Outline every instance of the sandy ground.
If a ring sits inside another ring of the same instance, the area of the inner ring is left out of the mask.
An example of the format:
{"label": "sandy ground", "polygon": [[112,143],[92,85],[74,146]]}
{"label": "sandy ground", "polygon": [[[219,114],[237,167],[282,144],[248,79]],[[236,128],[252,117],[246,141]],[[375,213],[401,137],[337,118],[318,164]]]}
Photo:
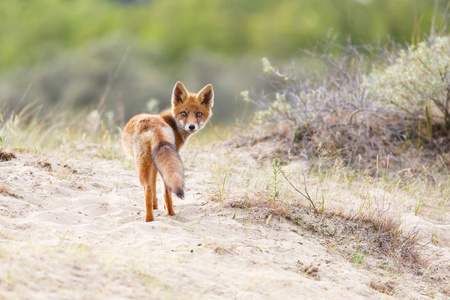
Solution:
{"label": "sandy ground", "polygon": [[[247,211],[236,209],[217,201],[211,201],[212,180],[210,171],[201,168],[198,157],[203,154],[188,152],[182,154],[186,167],[186,200],[174,198],[176,217],[166,216],[163,210],[160,182],[158,186],[159,210],[155,212],[156,222],[144,223],[145,213],[143,195],[134,169],[125,160],[106,160],[94,157],[87,153],[83,155],[62,154],[47,156],[17,152],[17,159],[0,163],[0,286],[0,298],[9,299],[275,299],[387,299],[392,298],[370,287],[370,283],[379,279],[378,275],[363,268],[355,267],[321,241],[320,237],[303,231],[285,220],[273,216],[268,223],[254,221]],[[420,284],[427,284],[425,279],[413,279],[408,275],[392,279],[396,286],[394,297],[420,299],[445,297],[440,292],[427,295],[420,292]]]}

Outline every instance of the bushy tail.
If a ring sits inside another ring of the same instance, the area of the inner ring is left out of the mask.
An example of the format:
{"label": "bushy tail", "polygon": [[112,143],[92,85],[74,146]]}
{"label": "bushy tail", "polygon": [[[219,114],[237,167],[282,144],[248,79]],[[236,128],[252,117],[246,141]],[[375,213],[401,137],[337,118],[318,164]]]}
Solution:
{"label": "bushy tail", "polygon": [[174,144],[169,142],[164,141],[152,147],[152,159],[162,178],[166,186],[180,198],[183,199],[184,197],[184,170],[183,165],[177,150]]}

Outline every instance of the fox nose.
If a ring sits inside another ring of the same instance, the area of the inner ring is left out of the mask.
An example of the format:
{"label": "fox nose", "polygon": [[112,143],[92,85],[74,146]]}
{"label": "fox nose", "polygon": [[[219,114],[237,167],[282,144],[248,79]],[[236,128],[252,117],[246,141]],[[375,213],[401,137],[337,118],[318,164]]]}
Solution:
{"label": "fox nose", "polygon": [[193,124],[189,125],[189,129],[192,130],[196,129],[195,128],[195,125],[191,125]]}

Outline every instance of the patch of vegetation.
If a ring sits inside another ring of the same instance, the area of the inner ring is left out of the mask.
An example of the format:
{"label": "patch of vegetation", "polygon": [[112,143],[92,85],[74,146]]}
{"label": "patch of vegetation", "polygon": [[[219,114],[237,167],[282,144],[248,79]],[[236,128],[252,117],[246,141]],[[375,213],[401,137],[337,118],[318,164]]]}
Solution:
{"label": "patch of vegetation", "polygon": [[371,288],[381,293],[383,293],[391,296],[394,295],[395,289],[395,285],[394,283],[390,281],[382,282],[378,281],[374,281],[372,280],[369,285]]}
{"label": "patch of vegetation", "polygon": [[[423,259],[421,255],[421,247],[418,241],[418,231],[414,230],[405,234],[400,228],[401,222],[394,220],[380,212],[372,215],[364,215],[327,212],[323,213],[317,210],[312,215],[309,208],[299,204],[280,202],[274,204],[270,203],[271,210],[265,211],[265,219],[270,219],[274,215],[282,216],[308,231],[319,234],[324,238],[329,248],[336,248],[356,267],[368,256],[377,261],[380,268],[387,268],[392,271],[401,272],[406,269],[420,275],[424,272],[429,262]],[[267,206],[264,201],[252,202],[248,201],[244,203],[233,203],[231,207],[237,207],[258,210]]]}
{"label": "patch of vegetation", "polygon": [[438,131],[450,130],[450,36],[439,36],[410,47],[406,50],[399,51],[398,56],[394,62],[383,66],[377,66],[365,79],[361,87],[369,93],[376,96],[378,102],[388,109],[405,113],[414,119],[423,121],[421,130],[418,134],[423,138],[429,139],[433,136],[441,136],[446,134]]}
{"label": "patch of vegetation", "polygon": [[[439,222],[447,219],[446,208],[450,200],[448,196],[448,177],[443,178],[433,173],[437,182],[430,182],[422,177],[412,177],[405,171],[394,176],[395,172],[384,174],[378,171],[371,175],[367,172],[355,170],[352,166],[345,166],[339,156],[331,160],[335,163],[330,165],[329,157],[323,156],[312,161],[309,172],[307,163],[293,164],[277,169],[275,160],[270,166],[266,160],[261,175],[254,169],[240,176],[240,181],[245,182],[239,196],[230,197],[225,204],[236,209],[233,218],[237,215],[246,223],[250,219],[271,226],[281,217],[297,225],[300,231],[319,236],[321,241],[333,252],[337,253],[356,268],[363,268],[377,274],[378,278],[371,287],[389,295],[395,293],[395,283],[392,278],[404,273],[414,275],[418,280],[427,274],[440,274],[444,269],[434,268],[434,257],[425,254],[427,250],[428,235],[403,223],[405,215],[415,215],[414,202],[420,201],[423,206],[418,214],[429,216]],[[277,174],[277,200],[273,202],[274,186],[274,170]],[[429,282],[429,287],[441,289],[441,283],[434,279]],[[435,184],[445,186],[443,195],[434,189]],[[236,182],[230,182],[236,189]],[[247,145],[249,149],[256,146]]]}
{"label": "patch of vegetation", "polygon": [[[2,135],[0,135],[0,161],[8,161],[12,159],[16,158],[15,154],[11,152],[8,152],[4,151],[5,147],[5,143],[6,144]],[[4,121],[3,120],[1,113],[0,116],[0,122]]]}
{"label": "patch of vegetation", "polygon": [[219,165],[215,167],[215,169],[211,171],[212,175],[213,187],[212,186],[213,194],[210,200],[216,201],[223,202],[226,196],[227,188],[227,177],[229,176],[230,172],[230,171],[227,167]]}
{"label": "patch of vegetation", "polygon": [[[322,54],[312,53],[310,54],[324,64],[325,74],[319,74],[314,77],[299,78],[293,68],[281,71],[271,65],[267,59],[262,59],[265,74],[262,93],[253,95],[243,94],[244,100],[256,103],[262,109],[256,113],[254,123],[275,129],[285,139],[291,154],[309,157],[326,156],[341,156],[346,163],[363,168],[368,168],[370,163],[376,160],[378,169],[415,167],[407,157],[416,153],[421,163],[429,165],[440,161],[444,161],[444,169],[450,165],[450,160],[446,159],[450,151],[450,36],[432,37],[427,40],[398,53],[366,46],[326,47]],[[379,58],[373,63],[367,59],[367,52]],[[333,48],[339,50],[340,56],[331,54]]]}
{"label": "patch of vegetation", "polygon": [[2,150],[0,150],[0,161],[8,161],[12,159],[16,158],[15,154],[11,152],[6,152]]}
{"label": "patch of vegetation", "polygon": [[[28,105],[18,113],[10,115],[9,118],[4,118],[0,119],[0,135],[3,139],[2,147],[7,147],[19,151],[23,151],[39,153],[47,153],[53,151],[58,150],[61,155],[70,155],[82,150],[88,152],[94,156],[112,159],[123,157],[118,141],[120,140],[120,130],[109,116],[108,111],[101,116],[96,109],[90,113],[85,112],[77,114],[66,111],[67,112],[44,111],[44,107],[33,103]],[[38,162],[39,166],[51,170],[51,165],[47,162]]]}

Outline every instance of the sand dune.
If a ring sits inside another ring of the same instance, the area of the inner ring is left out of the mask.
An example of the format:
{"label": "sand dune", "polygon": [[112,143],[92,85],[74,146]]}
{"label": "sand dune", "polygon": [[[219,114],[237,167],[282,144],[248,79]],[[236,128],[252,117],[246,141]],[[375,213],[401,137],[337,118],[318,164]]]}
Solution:
{"label": "sand dune", "polygon": [[[156,222],[145,223],[143,194],[134,170],[124,168],[121,160],[105,160],[87,155],[47,156],[18,152],[17,159],[0,163],[0,270],[0,297],[7,299],[232,299],[380,299],[390,298],[369,286],[377,274],[353,266],[336,252],[330,251],[318,237],[302,231],[287,221],[274,216],[268,223],[253,221],[248,212],[237,210],[220,202],[211,201],[211,175],[192,160],[185,159],[187,165],[186,200],[174,199],[177,216],[167,217],[162,209],[161,190],[158,191],[160,209],[155,212]],[[396,290],[396,296],[417,298],[428,297],[401,283]]]}

